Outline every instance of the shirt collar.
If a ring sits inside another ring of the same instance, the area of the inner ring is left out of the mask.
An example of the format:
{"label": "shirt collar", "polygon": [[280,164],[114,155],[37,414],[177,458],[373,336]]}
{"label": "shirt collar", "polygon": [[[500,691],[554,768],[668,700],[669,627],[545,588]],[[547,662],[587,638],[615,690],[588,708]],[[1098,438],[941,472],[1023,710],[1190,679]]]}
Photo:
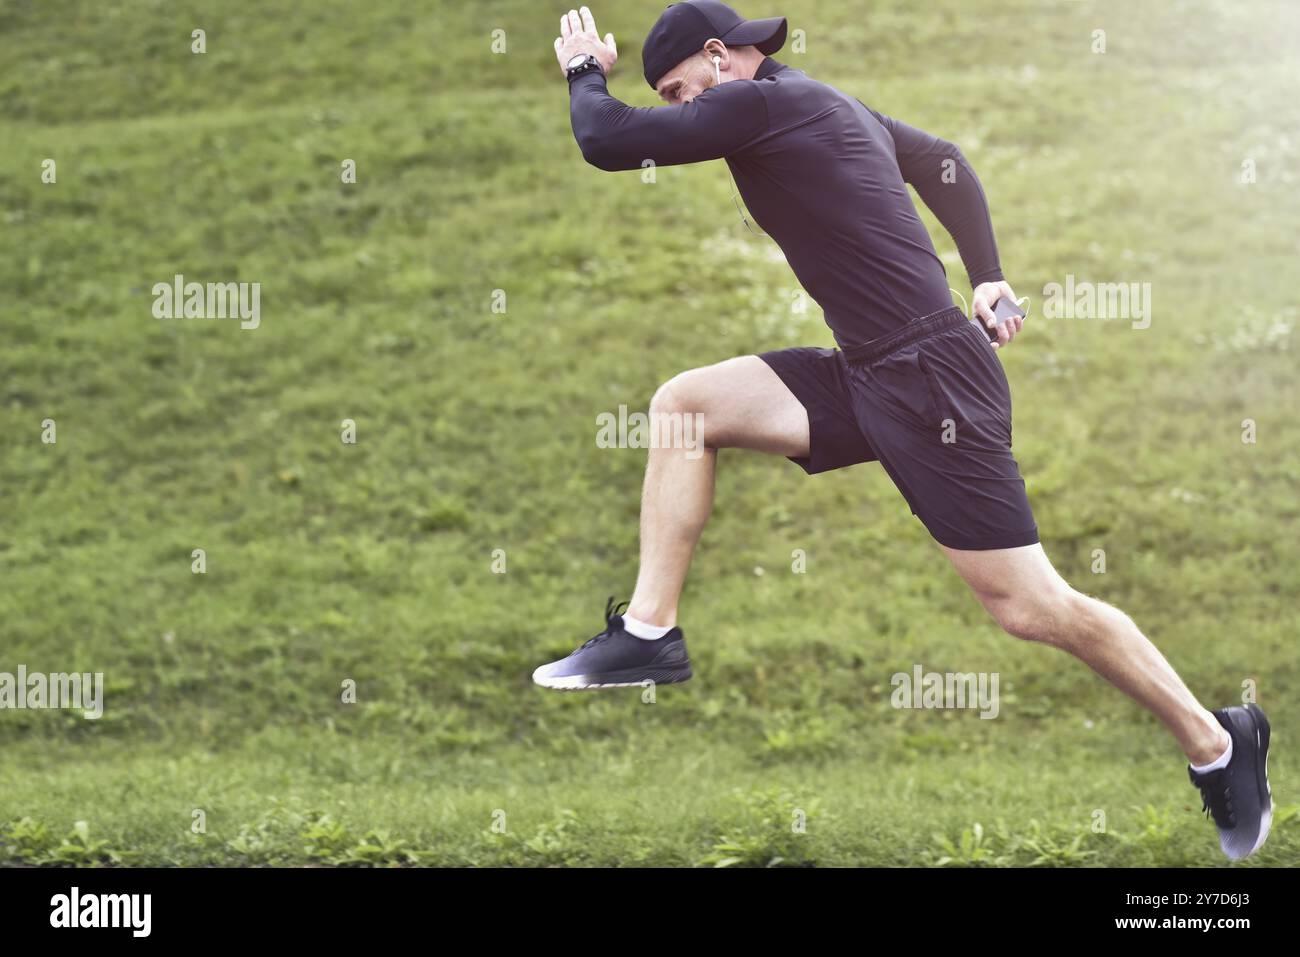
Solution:
{"label": "shirt collar", "polygon": [[775,60],[769,56],[765,56],[754,77],[755,80],[760,80],[779,72],[787,69],[787,66]]}

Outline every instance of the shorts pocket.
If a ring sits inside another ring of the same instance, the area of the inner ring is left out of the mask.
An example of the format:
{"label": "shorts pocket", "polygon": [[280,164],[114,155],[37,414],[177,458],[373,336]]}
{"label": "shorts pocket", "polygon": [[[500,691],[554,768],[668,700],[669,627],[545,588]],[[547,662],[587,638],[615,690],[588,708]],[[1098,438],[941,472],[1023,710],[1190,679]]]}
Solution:
{"label": "shorts pocket", "polygon": [[941,348],[922,350],[919,360],[931,387],[936,393],[934,401],[943,414],[955,423],[959,437],[989,450],[1009,448],[1011,435],[1011,407],[1009,386],[999,360],[974,324],[965,334],[948,339]]}
{"label": "shorts pocket", "polygon": [[938,433],[942,427],[941,405],[936,401],[943,394],[935,388],[936,383],[922,366],[919,350],[911,349],[891,354],[858,371],[871,391],[877,396],[885,410],[906,421],[912,426],[926,432]]}
{"label": "shorts pocket", "polygon": [[917,364],[925,380],[930,392],[932,407],[941,427],[944,425],[945,420],[952,420],[951,407],[943,388],[922,351],[917,352]]}

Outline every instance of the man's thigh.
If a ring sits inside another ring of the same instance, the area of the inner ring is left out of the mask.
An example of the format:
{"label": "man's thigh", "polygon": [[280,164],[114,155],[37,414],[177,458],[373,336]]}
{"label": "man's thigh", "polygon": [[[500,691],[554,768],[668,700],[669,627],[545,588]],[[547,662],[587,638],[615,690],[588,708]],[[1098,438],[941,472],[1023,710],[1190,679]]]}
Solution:
{"label": "man's thigh", "polygon": [[1098,603],[1073,589],[1053,567],[1040,543],[1021,547],[992,550],[961,550],[941,546],[982,605],[1004,630],[1018,638],[1053,644],[1078,654],[1078,650],[1062,639],[1076,633],[1080,622],[1087,621]]}
{"label": "man's thigh", "polygon": [[958,573],[985,607],[996,616],[1005,604],[1021,596],[1049,596],[1070,588],[1051,563],[1040,543],[1018,547],[983,550],[962,550],[939,544]]}
{"label": "man's thigh", "polygon": [[789,456],[807,456],[809,449],[809,423],[807,413],[796,397],[767,363],[755,355],[746,355],[680,373],[661,387],[655,398],[655,405],[663,409],[702,414],[704,445],[713,448],[733,447],[750,449]]}

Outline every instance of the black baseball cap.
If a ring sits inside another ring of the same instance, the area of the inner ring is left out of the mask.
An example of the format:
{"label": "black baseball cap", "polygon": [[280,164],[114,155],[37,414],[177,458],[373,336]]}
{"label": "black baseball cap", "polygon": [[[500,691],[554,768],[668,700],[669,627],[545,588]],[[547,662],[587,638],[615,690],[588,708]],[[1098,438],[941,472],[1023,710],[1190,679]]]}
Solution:
{"label": "black baseball cap", "polygon": [[670,70],[689,56],[701,50],[708,39],[717,38],[729,46],[755,46],[766,55],[774,54],[784,44],[787,33],[787,22],[785,17],[746,20],[728,5],[717,0],[686,0],[669,6],[651,28],[642,50],[644,75],[651,88]]}

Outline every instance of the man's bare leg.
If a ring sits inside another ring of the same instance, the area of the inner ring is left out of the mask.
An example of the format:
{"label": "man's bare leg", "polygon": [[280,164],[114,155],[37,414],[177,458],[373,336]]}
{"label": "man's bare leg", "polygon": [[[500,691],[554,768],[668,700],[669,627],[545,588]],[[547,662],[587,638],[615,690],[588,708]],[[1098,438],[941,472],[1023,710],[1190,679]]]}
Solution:
{"label": "man's bare leg", "polygon": [[1046,643],[1078,657],[1105,679],[1153,713],[1172,732],[1193,766],[1208,764],[1224,753],[1230,736],[1207,709],[1203,708],[1158,650],[1122,611],[1073,589],[1054,569],[1040,544],[1017,548],[985,551],[964,551],[941,546],[982,604],[1007,632],[1017,637]]}
{"label": "man's bare leg", "polygon": [[651,401],[650,412],[659,414],[702,415],[704,450],[702,455],[682,448],[651,448],[643,487],[640,520],[640,566],[636,587],[626,614],[641,621],[663,627],[676,624],[677,605],[694,550],[712,507],[717,450],[724,447],[744,448],[797,457],[809,454],[810,433],[806,410],[764,360],[750,354],[682,373],[660,387]]}

